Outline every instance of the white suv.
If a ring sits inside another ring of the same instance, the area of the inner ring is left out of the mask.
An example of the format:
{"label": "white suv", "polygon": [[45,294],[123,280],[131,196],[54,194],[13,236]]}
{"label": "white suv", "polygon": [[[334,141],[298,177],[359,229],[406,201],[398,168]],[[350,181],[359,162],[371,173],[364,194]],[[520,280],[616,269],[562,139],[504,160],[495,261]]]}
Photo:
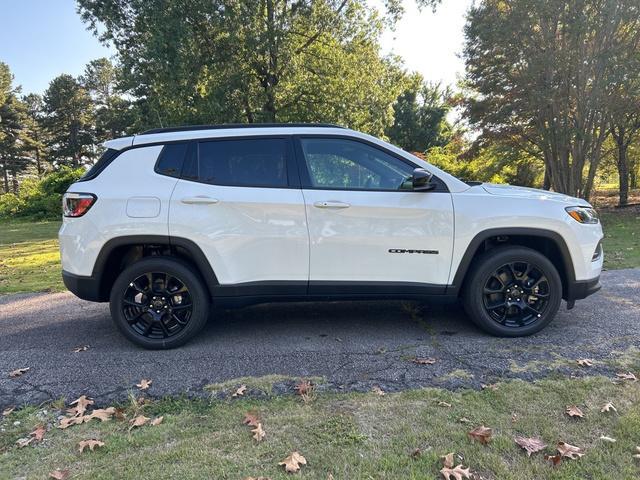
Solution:
{"label": "white suv", "polygon": [[206,323],[211,304],[226,306],[276,301],[403,298],[418,299],[462,299],[470,318],[483,329],[495,335],[518,336],[536,333],[553,319],[563,298],[570,309],[576,301],[597,291],[603,261],[602,230],[596,213],[586,201],[546,191],[502,185],[466,183],[396,147],[371,136],[332,125],[265,124],[213,126],[161,129],[106,142],[106,154],[63,196],[64,220],[59,234],[65,286],[82,299],[109,302],[114,323],[130,341],[147,348],[172,348],[194,337]]}

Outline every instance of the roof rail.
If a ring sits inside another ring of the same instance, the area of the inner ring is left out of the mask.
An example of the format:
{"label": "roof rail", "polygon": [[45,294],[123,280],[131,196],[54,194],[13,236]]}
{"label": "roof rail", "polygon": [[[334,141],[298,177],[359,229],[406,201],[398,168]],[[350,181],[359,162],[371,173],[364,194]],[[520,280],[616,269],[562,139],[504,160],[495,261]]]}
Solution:
{"label": "roof rail", "polygon": [[224,129],[247,128],[269,128],[292,127],[311,127],[334,128],[345,128],[339,125],[320,123],[253,123],[249,124],[233,123],[228,124],[200,125],[159,128],[148,130],[141,133],[138,135],[156,134],[174,132],[181,132],[203,130]]}

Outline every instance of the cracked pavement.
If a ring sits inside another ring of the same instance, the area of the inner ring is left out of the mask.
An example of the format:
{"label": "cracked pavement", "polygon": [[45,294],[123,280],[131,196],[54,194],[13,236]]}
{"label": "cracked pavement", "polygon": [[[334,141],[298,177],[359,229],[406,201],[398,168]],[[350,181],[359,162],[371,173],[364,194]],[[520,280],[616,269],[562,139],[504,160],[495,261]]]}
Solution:
{"label": "cracked pavement", "polygon": [[[257,377],[274,374],[292,378],[323,377],[322,390],[369,390],[375,384],[387,391],[424,387],[473,388],[511,378],[531,380],[555,374],[579,376],[597,374],[608,375],[640,368],[640,269],[602,272],[603,290],[590,298],[577,302],[575,310],[566,311],[564,303],[555,321],[539,334],[527,338],[507,339],[488,336],[475,327],[457,305],[423,307],[413,303],[383,301],[261,305],[232,311],[217,311],[200,336],[182,348],[166,351],[145,351],[127,342],[111,323],[107,304],[94,304],[80,300],[69,293],[12,295],[0,297],[0,407],[38,403],[63,397],[71,399],[85,393],[101,404],[124,400],[142,378],[153,379],[153,385],[146,393],[154,398],[169,395],[206,396],[205,385],[248,376]],[[273,392],[291,392],[292,380],[280,380],[273,385]],[[418,365],[410,361],[415,357],[435,357],[435,365]],[[9,371],[28,366],[31,370],[19,378],[8,378]],[[578,367],[575,360],[581,358],[595,359],[596,363],[592,368]],[[73,348],[89,344],[89,350],[74,354]]]}

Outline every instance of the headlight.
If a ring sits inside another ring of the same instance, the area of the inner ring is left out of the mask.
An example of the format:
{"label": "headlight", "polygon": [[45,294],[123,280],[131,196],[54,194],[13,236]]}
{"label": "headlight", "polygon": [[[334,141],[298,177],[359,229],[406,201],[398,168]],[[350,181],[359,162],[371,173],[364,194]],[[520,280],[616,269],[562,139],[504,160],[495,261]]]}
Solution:
{"label": "headlight", "polygon": [[580,206],[576,206],[572,207],[568,207],[565,209],[570,216],[575,220],[580,223],[587,224],[595,224],[599,223],[597,212],[593,208]]}

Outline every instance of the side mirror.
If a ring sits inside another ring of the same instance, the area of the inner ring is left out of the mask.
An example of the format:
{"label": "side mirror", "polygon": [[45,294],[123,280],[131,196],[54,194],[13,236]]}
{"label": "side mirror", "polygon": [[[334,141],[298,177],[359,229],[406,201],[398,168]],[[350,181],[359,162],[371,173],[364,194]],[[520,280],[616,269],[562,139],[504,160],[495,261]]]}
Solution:
{"label": "side mirror", "polygon": [[412,181],[413,190],[418,191],[427,191],[435,188],[435,184],[431,183],[431,180],[433,176],[430,172],[422,168],[417,168],[413,170]]}

